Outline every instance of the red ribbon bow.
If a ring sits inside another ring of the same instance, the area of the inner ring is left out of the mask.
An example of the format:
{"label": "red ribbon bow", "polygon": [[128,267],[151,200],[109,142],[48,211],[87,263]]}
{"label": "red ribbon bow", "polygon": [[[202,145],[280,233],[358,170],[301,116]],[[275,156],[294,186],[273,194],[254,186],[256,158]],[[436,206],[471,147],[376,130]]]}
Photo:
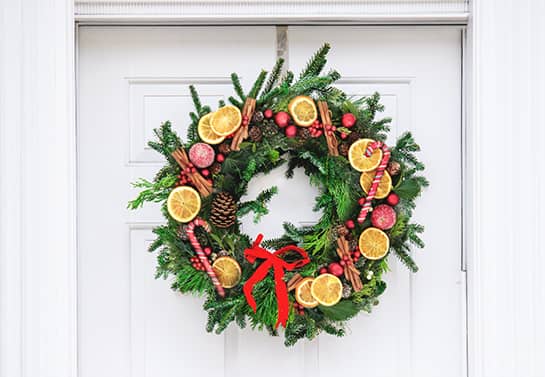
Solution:
{"label": "red ribbon bow", "polygon": [[[283,279],[285,270],[289,271],[303,266],[311,261],[306,251],[294,245],[288,245],[272,253],[265,249],[259,246],[263,238],[263,234],[259,234],[253,244],[251,248],[245,250],[244,255],[249,262],[254,263],[258,258],[265,260],[256,270],[243,286],[243,291],[247,301],[251,308],[256,312],[257,306],[252,294],[253,286],[267,276],[269,269],[273,266],[274,272],[275,288],[278,310],[278,318],[275,327],[276,329],[280,323],[285,327],[288,318],[289,306],[287,286]],[[303,258],[292,263],[288,263],[279,257],[289,251],[294,251],[300,254]]]}

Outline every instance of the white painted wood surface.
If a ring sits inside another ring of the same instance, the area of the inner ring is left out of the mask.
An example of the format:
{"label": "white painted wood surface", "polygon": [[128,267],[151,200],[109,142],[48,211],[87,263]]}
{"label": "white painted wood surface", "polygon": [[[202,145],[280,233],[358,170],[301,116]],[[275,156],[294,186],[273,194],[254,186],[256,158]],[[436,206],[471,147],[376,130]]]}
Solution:
{"label": "white painted wood surface", "polygon": [[[417,217],[427,225],[428,250],[416,255],[423,272],[413,277],[392,257],[392,271],[388,276],[389,288],[374,313],[352,321],[350,335],[342,340],[324,336],[314,343],[303,342],[290,349],[283,348],[283,338],[271,338],[266,334],[231,328],[224,337],[205,334],[201,300],[169,292],[167,282],[153,280],[155,257],[144,250],[152,238],[150,226],[162,221],[158,206],[147,206],[143,212],[127,213],[123,204],[136,193],[127,186],[139,176],[151,177],[161,164],[157,154],[145,147],[152,131],[162,120],[171,119],[179,132],[185,130],[191,105],[186,85],[194,82],[203,95],[203,100],[215,107],[218,99],[231,94],[228,73],[240,70],[246,87],[262,67],[270,67],[274,60],[274,28],[107,28],[85,27],[80,29],[78,154],[79,182],[79,371],[81,377],[109,374],[140,377],[162,376],[177,371],[196,374],[206,363],[209,375],[249,376],[262,366],[264,353],[271,360],[281,360],[285,376],[334,373],[341,359],[346,372],[356,372],[360,365],[346,359],[339,350],[358,349],[365,361],[367,372],[376,376],[435,375],[439,370],[446,376],[461,376],[465,368],[465,281],[460,270],[461,248],[461,123],[460,30],[425,30],[346,28],[293,28],[288,31],[290,41],[289,60],[297,72],[320,44],[327,39],[334,45],[331,64],[345,74],[344,88],[353,95],[365,95],[379,89],[383,94],[388,116],[394,117],[394,134],[410,128],[421,141],[433,185],[420,204]],[[280,234],[282,221],[308,222],[317,218],[311,211],[314,194],[303,174],[286,183],[280,170],[253,182],[251,195],[273,184],[280,185],[281,194],[271,202],[272,213],[257,226],[246,220],[245,227],[253,237],[261,230],[271,237]],[[278,370],[266,367],[259,375],[276,377]]]}
{"label": "white painted wood surface", "polygon": [[[468,121],[466,166],[468,173],[465,208],[468,258],[469,324],[469,375],[473,377],[521,376],[540,377],[545,375],[545,329],[541,320],[545,313],[545,276],[540,272],[544,264],[539,236],[544,226],[545,209],[543,194],[545,172],[537,163],[532,171],[537,184],[531,188],[536,196],[530,205],[504,206],[504,199],[518,193],[511,184],[505,192],[505,172],[497,161],[512,140],[506,140],[512,130],[523,126],[533,144],[544,139],[542,104],[544,100],[545,79],[543,75],[545,40],[542,18],[544,3],[538,0],[478,0],[471,3],[470,32],[467,45],[467,93]],[[73,122],[62,118],[74,111],[73,102],[64,95],[50,95],[63,92],[69,96],[76,76],[70,74],[75,46],[70,42],[73,29],[72,0],[55,0],[47,2],[13,0],[0,2],[0,48],[1,54],[0,99],[0,201],[0,377],[53,376],[76,376],[75,308],[76,296],[75,264],[71,260],[75,248],[60,247],[65,256],[58,257],[59,249],[49,242],[40,244],[43,257],[55,256],[47,268],[50,273],[67,278],[58,285],[44,279],[39,291],[33,290],[29,275],[39,260],[23,257],[29,250],[29,238],[36,240],[37,234],[24,232],[39,223],[49,228],[54,223],[56,234],[69,246],[75,238],[70,195],[52,211],[40,211],[39,218],[21,210],[27,201],[22,189],[27,183],[36,181],[36,165],[30,168],[23,161],[40,161],[45,150],[68,151],[74,149]],[[57,178],[45,181],[48,187],[54,186],[64,194],[76,184],[74,169],[59,169],[58,165],[39,164],[43,175]],[[62,131],[42,135],[43,146],[35,150],[36,139],[24,137],[32,132],[30,119],[39,119],[43,128],[62,127]],[[59,115],[59,119],[41,116],[44,108],[29,99],[38,98]],[[509,233],[518,241],[522,235],[534,242],[523,247],[504,241]],[[22,302],[33,302],[39,294],[48,311],[33,310]],[[515,210],[518,218],[531,219],[528,229],[520,222],[507,229],[505,219],[515,218]],[[530,104],[524,114],[533,120],[522,125],[516,117],[521,104]],[[51,47],[40,52],[40,60],[30,52],[39,44]],[[534,161],[539,161],[540,143],[533,148]],[[519,167],[523,155],[514,155],[511,163]],[[517,310],[506,310],[515,298],[520,305]],[[524,255],[523,263],[509,263],[517,255]],[[330,22],[351,22],[333,17]],[[503,89],[508,77],[509,91]],[[222,22],[211,17],[207,22]],[[30,78],[39,85],[29,85]],[[421,19],[416,24],[427,23]]]}

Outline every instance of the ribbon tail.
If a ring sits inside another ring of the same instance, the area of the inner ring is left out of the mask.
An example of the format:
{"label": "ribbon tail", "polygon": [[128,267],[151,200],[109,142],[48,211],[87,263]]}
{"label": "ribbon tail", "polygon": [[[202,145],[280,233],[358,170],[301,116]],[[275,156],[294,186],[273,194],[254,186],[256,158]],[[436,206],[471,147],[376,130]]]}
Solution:
{"label": "ribbon tail", "polygon": [[256,312],[257,306],[252,294],[253,289],[256,283],[262,280],[267,274],[270,267],[270,262],[266,261],[259,266],[255,272],[246,282],[243,287],[243,292],[246,298],[247,302],[254,312]]}
{"label": "ribbon tail", "polygon": [[275,327],[276,329],[281,324],[285,328],[287,323],[289,311],[289,304],[287,287],[285,282],[283,281],[284,273],[282,266],[275,265],[274,268],[275,290],[277,300],[278,310],[278,316],[277,321]]}

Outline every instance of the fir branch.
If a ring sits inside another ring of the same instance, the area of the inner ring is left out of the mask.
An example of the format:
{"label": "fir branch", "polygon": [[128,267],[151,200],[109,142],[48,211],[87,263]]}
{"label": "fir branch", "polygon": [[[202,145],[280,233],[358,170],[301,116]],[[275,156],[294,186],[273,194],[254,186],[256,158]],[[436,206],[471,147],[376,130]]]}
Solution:
{"label": "fir branch", "polygon": [[269,211],[266,205],[272,198],[272,197],[278,193],[278,187],[274,186],[270,188],[263,191],[257,196],[255,200],[241,203],[238,209],[237,214],[238,217],[242,217],[250,212],[254,212],[254,223],[258,223],[263,216],[268,214]]}
{"label": "fir branch", "polygon": [[261,70],[261,71],[253,85],[248,95],[248,97],[256,99],[259,94],[260,91],[264,84],[265,80],[267,76],[267,71],[263,70]]}
{"label": "fir branch", "polygon": [[309,61],[306,66],[303,70],[300,75],[300,79],[312,76],[318,76],[324,67],[327,61],[326,57],[331,47],[328,43],[324,43],[326,44],[322,45]]}
{"label": "fir branch", "polygon": [[279,79],[282,68],[285,62],[283,58],[278,58],[270,74],[266,84],[262,91],[261,96],[262,97],[270,92]]}
{"label": "fir branch", "polygon": [[198,114],[200,115],[202,111],[202,105],[197,91],[193,84],[189,86],[189,87],[193,103]]}
{"label": "fir branch", "polygon": [[239,97],[242,103],[243,102],[244,102],[246,98],[244,91],[241,84],[239,76],[235,73],[231,73],[231,79],[234,89],[236,93]]}
{"label": "fir branch", "polygon": [[233,105],[239,108],[242,108],[243,106],[242,102],[241,102],[237,100],[232,96],[229,96],[228,99],[229,102]]}

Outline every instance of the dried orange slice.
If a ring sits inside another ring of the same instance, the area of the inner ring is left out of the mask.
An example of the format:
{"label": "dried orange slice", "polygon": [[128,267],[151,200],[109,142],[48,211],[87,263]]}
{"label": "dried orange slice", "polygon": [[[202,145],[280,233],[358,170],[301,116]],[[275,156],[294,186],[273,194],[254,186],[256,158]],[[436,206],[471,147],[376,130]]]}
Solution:
{"label": "dried orange slice", "polygon": [[220,257],[215,260],[212,266],[212,268],[216,274],[219,281],[223,288],[231,288],[235,286],[240,282],[241,276],[241,270],[240,266],[236,260],[231,257],[226,256],[224,257]]}
{"label": "dried orange slice", "polygon": [[202,117],[199,121],[198,126],[198,134],[202,141],[212,145],[221,143],[225,140],[225,136],[221,136],[215,133],[212,129],[210,123],[211,116],[215,113],[208,113]]}
{"label": "dried orange slice", "polygon": [[316,300],[311,293],[311,286],[314,279],[310,277],[306,277],[301,280],[297,285],[295,289],[295,298],[298,303],[302,306],[306,308],[313,308],[320,304]]}
{"label": "dried orange slice", "polygon": [[199,193],[191,187],[187,186],[180,186],[171,191],[167,200],[167,210],[171,217],[180,222],[187,223],[196,217],[200,210],[201,206],[201,201]]}
{"label": "dried orange slice", "polygon": [[324,306],[332,306],[338,303],[342,296],[342,291],[343,287],[341,282],[339,278],[329,273],[325,273],[320,275],[314,279],[311,285],[311,294],[315,299],[318,303]]}
{"label": "dried orange slice", "polygon": [[240,110],[235,106],[229,105],[218,109],[212,116],[210,120],[210,124],[212,131],[216,134],[220,136],[227,136],[233,133],[240,127],[242,118]]}
{"label": "dried orange slice", "polygon": [[375,260],[383,258],[388,252],[390,244],[388,236],[383,231],[379,229],[374,227],[370,227],[362,232],[359,238],[359,247],[361,252],[364,257],[371,260]]}
{"label": "dried orange slice", "polygon": [[[375,196],[376,199],[382,199],[388,196],[392,188],[392,181],[391,177],[387,171],[384,171],[384,174],[381,179],[378,186]],[[373,181],[377,171],[371,171],[369,172],[365,172],[361,174],[360,179],[360,184],[362,188],[367,195],[371,187]]]}
{"label": "dried orange slice", "polygon": [[288,105],[288,110],[291,115],[294,122],[299,126],[304,127],[308,127],[312,125],[317,118],[318,114],[316,106],[313,99],[307,96],[298,96],[293,98]]}
{"label": "dried orange slice", "polygon": [[371,139],[359,139],[352,144],[349,149],[348,154],[348,158],[351,165],[355,170],[362,172],[366,172],[374,170],[378,167],[381,161],[382,157],[382,150],[378,149],[375,149],[370,157],[366,157],[365,155],[368,144],[369,144],[375,141]]}

